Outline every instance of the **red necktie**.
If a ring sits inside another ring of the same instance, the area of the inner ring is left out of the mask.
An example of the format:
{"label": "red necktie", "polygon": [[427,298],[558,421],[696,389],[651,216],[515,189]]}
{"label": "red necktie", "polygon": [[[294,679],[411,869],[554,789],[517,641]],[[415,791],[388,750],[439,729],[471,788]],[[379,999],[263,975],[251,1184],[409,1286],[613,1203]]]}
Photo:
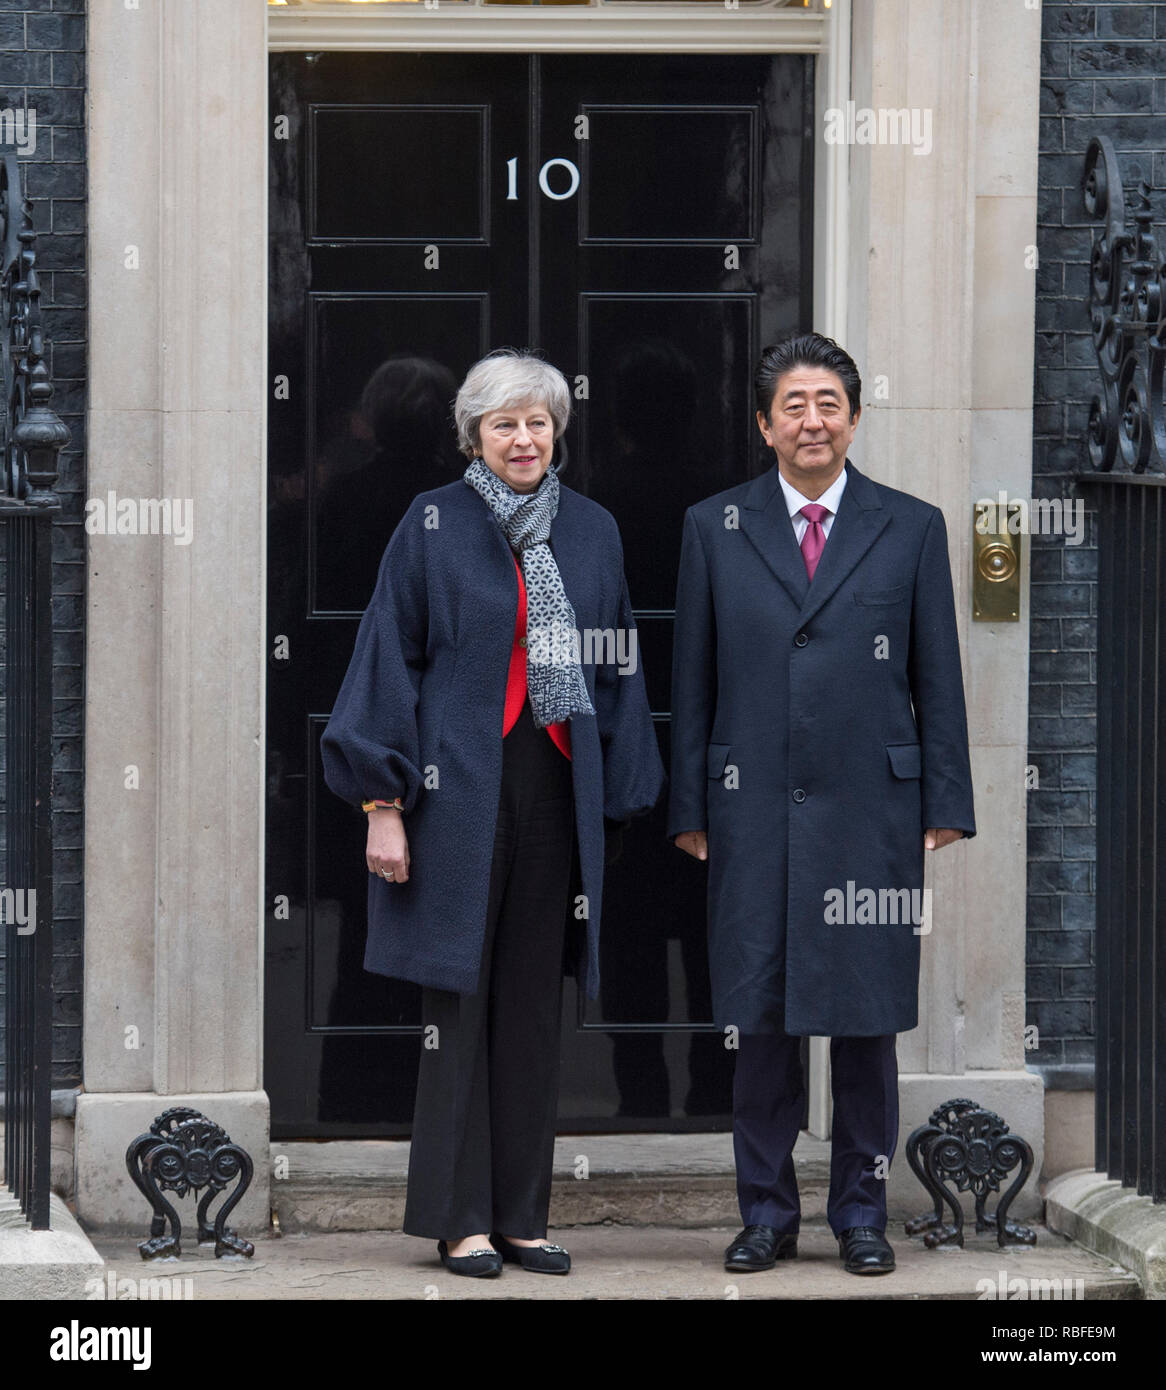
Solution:
{"label": "red necktie", "polygon": [[809,578],[812,582],[817,565],[825,544],[826,537],[821,523],[826,516],[831,514],[829,509],[819,504],[807,504],[800,509],[799,514],[807,518],[809,523],[802,538],[801,551]]}

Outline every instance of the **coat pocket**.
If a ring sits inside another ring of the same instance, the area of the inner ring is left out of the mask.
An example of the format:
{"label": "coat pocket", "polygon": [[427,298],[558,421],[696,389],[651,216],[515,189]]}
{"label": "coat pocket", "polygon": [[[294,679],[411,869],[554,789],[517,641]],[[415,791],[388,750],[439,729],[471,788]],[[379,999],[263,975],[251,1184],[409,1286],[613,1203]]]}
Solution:
{"label": "coat pocket", "polygon": [[707,750],[707,777],[720,779],[724,774],[731,746],[726,744],[709,744]]}
{"label": "coat pocket", "polygon": [[921,778],[921,746],[917,743],[905,743],[903,744],[885,745],[890,761],[894,777],[902,779]]}
{"label": "coat pocket", "polygon": [[903,600],[911,591],[911,585],[901,585],[890,589],[874,590],[864,592],[854,591],[854,601],[861,606],[877,606],[897,603]]}

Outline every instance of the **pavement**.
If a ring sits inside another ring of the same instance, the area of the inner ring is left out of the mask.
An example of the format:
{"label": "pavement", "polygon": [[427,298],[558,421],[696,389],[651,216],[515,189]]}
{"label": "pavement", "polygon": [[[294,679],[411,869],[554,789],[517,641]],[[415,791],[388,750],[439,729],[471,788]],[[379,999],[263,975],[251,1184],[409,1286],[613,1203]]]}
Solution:
{"label": "pavement", "polygon": [[[508,1264],[499,1278],[476,1281],[447,1273],[438,1262],[435,1243],[388,1231],[322,1231],[263,1235],[255,1240],[255,1256],[214,1259],[213,1246],[184,1245],[182,1258],[144,1262],[136,1245],[143,1236],[95,1235],[93,1242],[104,1261],[105,1297],[160,1297],[202,1300],[375,1300],[380,1299],[629,1300],[826,1299],[965,1300],[1019,1296],[1111,1300],[1140,1299],[1139,1281],[1124,1269],[1037,1225],[1038,1245],[1000,1250],[991,1234],[966,1233],[966,1248],[926,1249],[920,1240],[889,1229],[898,1269],[888,1275],[859,1278],[842,1270],[835,1239],[824,1222],[803,1223],[798,1258],[757,1274],[729,1276],[722,1266],[723,1252],[737,1227],[689,1228],[604,1224],[552,1229],[549,1238],[571,1249],[574,1269],[566,1278],[532,1274]],[[166,1285],[144,1285],[142,1280],[166,1280]]]}

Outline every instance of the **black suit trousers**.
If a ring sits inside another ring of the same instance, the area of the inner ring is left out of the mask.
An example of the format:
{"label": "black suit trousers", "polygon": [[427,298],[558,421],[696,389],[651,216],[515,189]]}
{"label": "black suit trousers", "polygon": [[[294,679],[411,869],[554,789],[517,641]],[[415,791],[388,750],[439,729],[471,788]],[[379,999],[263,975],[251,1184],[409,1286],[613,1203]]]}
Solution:
{"label": "black suit trousers", "polygon": [[473,996],[426,988],[422,993],[422,1022],[426,1030],[420,1061],[403,1228],[407,1234],[454,1241],[471,1234],[497,1232],[517,1239],[537,1239],[546,1235],[558,1094],[564,935],[574,840],[573,784],[570,762],[534,723],[528,701],[503,743],[503,766],[479,988]]}

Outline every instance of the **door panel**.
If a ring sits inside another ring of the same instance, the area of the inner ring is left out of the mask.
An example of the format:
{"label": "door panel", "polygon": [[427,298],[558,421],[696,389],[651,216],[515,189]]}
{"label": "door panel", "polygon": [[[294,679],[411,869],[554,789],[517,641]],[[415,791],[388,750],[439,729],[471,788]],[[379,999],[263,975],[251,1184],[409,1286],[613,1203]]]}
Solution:
{"label": "door panel", "polygon": [[675,599],[679,537],[685,510],[706,495],[741,479],[743,462],[753,457],[751,402],[752,345],[758,338],[754,299],[750,294],[727,292],[703,294],[581,294],[578,303],[578,362],[587,364],[590,396],[578,420],[579,453],[587,465],[580,485],[613,513],[620,525],[630,594],[637,608],[670,609]]}
{"label": "door panel", "polygon": [[[492,306],[489,294],[370,293],[365,295],[309,293],[309,340],[313,355],[313,437],[318,447],[311,511],[313,532],[311,609],[315,615],[362,612],[373,589],[386,540],[418,491],[448,482],[464,468],[449,426],[449,402],[466,367],[488,350]],[[357,415],[351,426],[352,402],[357,402]]]}
{"label": "door panel", "polygon": [[[339,803],[324,785],[318,746],[389,536],[415,494],[461,475],[448,408],[467,367],[493,346],[535,346],[576,384],[575,417],[560,447],[566,483],[606,505],[619,521],[651,707],[666,764],[672,615],[682,514],[691,503],[764,468],[752,422],[751,373],[760,345],[811,322],[811,57],[279,53],[271,56],[271,111],[288,117],[287,138],[272,139],[270,202],[270,344],[267,750],[268,759],[266,1076],[276,1137],[407,1133],[418,1054],[418,990],[362,971],[365,925],[364,817]],[[630,828],[605,893],[601,997],[584,1005],[567,981],[560,1126],[571,1129],[723,1127],[728,1121],[732,1061],[711,1026],[704,942],[704,869],[665,842],[663,807]]]}
{"label": "door panel", "polygon": [[755,242],[759,222],[757,112],[756,106],[647,105],[625,106],[580,102],[580,113],[588,117],[588,138],[580,143],[584,169],[579,208],[581,240],[590,245],[618,242],[689,245],[700,242]]}
{"label": "door panel", "polygon": [[[476,242],[489,245],[489,205],[486,197],[490,106],[410,105],[395,101],[390,107],[315,107],[310,237],[321,240]],[[375,155],[360,167],[360,177],[354,180],[352,156],[355,150]],[[417,159],[421,150],[432,152],[432,158]]]}

